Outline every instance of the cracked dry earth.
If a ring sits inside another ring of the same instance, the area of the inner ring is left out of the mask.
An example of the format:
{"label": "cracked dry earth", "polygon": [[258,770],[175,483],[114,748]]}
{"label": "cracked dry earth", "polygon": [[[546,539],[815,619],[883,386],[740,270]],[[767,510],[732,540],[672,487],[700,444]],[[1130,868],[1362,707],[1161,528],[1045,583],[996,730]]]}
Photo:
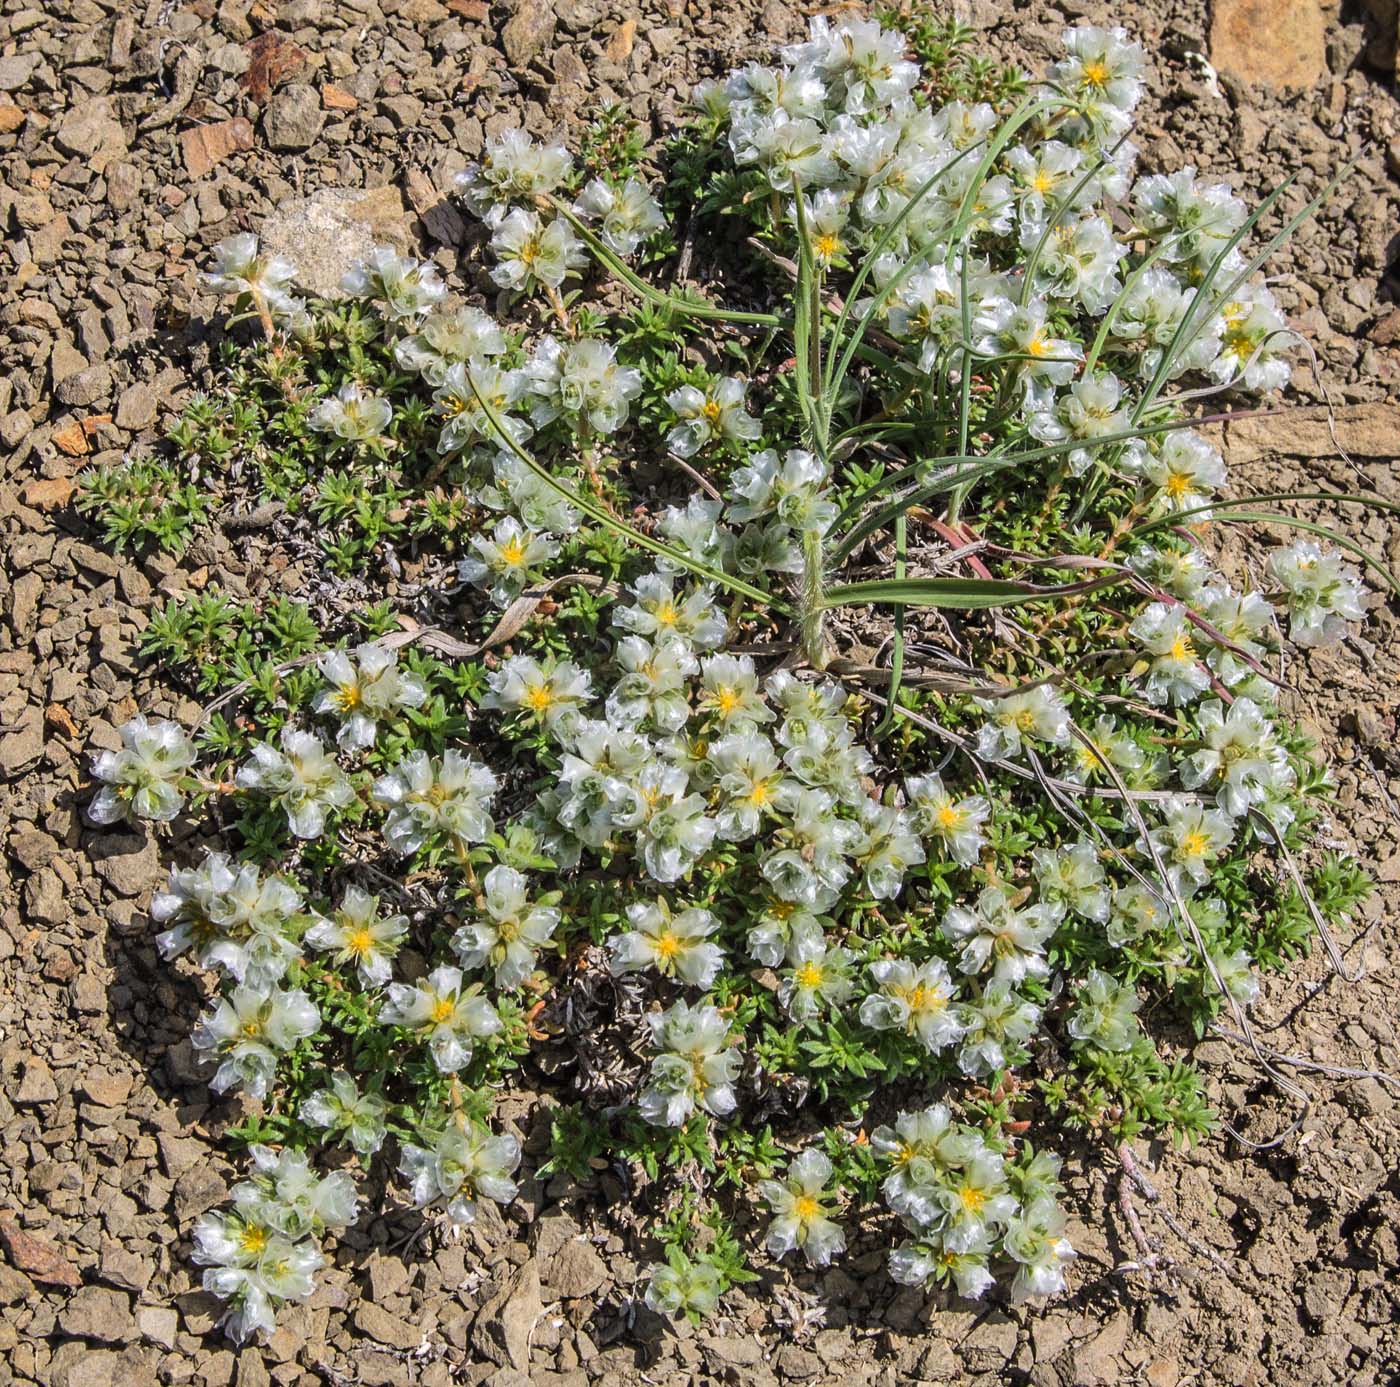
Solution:
{"label": "cracked dry earth", "polygon": [[[479,261],[461,246],[462,221],[436,191],[504,125],[570,132],[608,101],[624,101],[658,134],[693,82],[794,36],[806,20],[780,1],[467,0],[0,0],[0,302],[0,1204],[0,1383],[80,1387],[444,1384],[810,1383],[1262,1384],[1393,1383],[1399,1370],[1400,1127],[1394,1083],[1334,1071],[1400,1072],[1395,1003],[1400,936],[1400,767],[1396,724],[1400,647],[1395,612],[1378,601],[1360,637],[1292,665],[1296,709],[1313,727],[1337,770],[1336,841],[1375,866],[1381,888],[1344,941],[1347,982],[1319,951],[1288,978],[1269,980],[1257,1008],[1261,1044],[1289,1056],[1313,1103],[1284,1142],[1260,1151],[1223,1134],[1182,1155],[1140,1143],[1135,1155],[1161,1196],[1136,1208],[1170,1268],[1143,1275],[1120,1203],[1117,1172],[1069,1150],[1080,1253],[1069,1296],[1040,1309],[931,1303],[883,1278],[879,1249],[856,1246],[838,1270],[761,1278],[704,1329],[663,1325],[634,1300],[646,1229],[625,1241],[596,1217],[619,1189],[525,1179],[519,1200],[451,1243],[392,1208],[347,1233],[313,1301],[288,1311],[268,1344],[230,1351],[187,1258],[190,1226],[237,1178],[218,1142],[237,1110],[211,1101],[187,1045],[199,989],[157,962],[144,907],[160,872],[153,841],[85,826],[86,756],[137,710],[191,722],[198,709],[142,672],[138,638],[153,602],[215,581],[237,597],[315,593],[317,565],[276,535],[212,532],[181,559],[110,557],[70,505],[80,469],[150,445],[182,397],[208,380],[207,312],[194,277],[215,241],[268,223],[315,280],[376,239],[420,247],[460,289],[478,284]],[[990,47],[1036,67],[1066,20],[1126,23],[1158,63],[1142,129],[1144,164],[1227,172],[1255,197],[1297,167],[1311,178],[1360,161],[1336,200],[1275,264],[1278,295],[1316,354],[1345,457],[1321,415],[1238,422],[1223,439],[1238,489],[1365,487],[1400,500],[1396,216],[1400,201],[1394,0],[1332,6],[1309,0],[1071,0],[960,4]],[[1222,1115],[1251,1142],[1266,1142],[1301,1116],[1241,1044],[1217,1035],[1198,1051]],[[1398,568],[1400,540],[1382,519],[1318,511]],[[539,1115],[522,1103],[512,1116],[539,1163]]]}

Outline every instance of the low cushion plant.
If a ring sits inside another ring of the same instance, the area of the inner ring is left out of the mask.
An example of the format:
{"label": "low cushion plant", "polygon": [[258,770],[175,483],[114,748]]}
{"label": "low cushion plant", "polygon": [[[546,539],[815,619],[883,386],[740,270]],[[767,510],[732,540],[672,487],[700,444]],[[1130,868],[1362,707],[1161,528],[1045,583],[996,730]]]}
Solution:
{"label": "low cushion plant", "polygon": [[[217,1092],[242,1095],[251,1176],[195,1228],[195,1253],[237,1339],[271,1327],[278,1304],[310,1294],[324,1239],[386,1184],[458,1226],[514,1196],[523,1171],[588,1181],[610,1163],[645,1171],[657,1230],[646,1300],[660,1312],[704,1316],[760,1256],[828,1266],[868,1212],[889,1210],[889,1276],[904,1285],[1019,1297],[1060,1291],[1070,1262],[1056,1134],[1078,1127],[1108,1149],[1144,1131],[1198,1138],[1214,1124],[1187,1049],[1225,1011],[1246,1035],[1260,969],[1280,969],[1365,895],[1363,870],[1314,846],[1330,783],[1308,740],[1278,709],[1281,651],[1335,639],[1363,615],[1359,577],[1313,521],[1259,565],[1226,574],[1211,543],[1220,525],[1278,519],[1279,498],[1233,498],[1201,401],[1235,409],[1287,386],[1292,335],[1258,272],[1307,208],[1281,219],[1282,188],[1256,210],[1195,170],[1137,176],[1130,132],[1146,56],[1122,30],[1070,28],[1061,58],[1037,80],[978,61],[958,25],[905,36],[869,20],[815,21],[806,40],[696,90],[694,114],[650,163],[619,112],[592,125],[578,155],[515,130],[495,138],[459,182],[497,297],[486,306],[451,295],[434,265],[377,250],[327,303],[296,296],[296,270],[243,234],[222,245],[207,283],[235,304],[220,391],[190,405],[161,460],[91,477],[86,497],[116,541],[176,545],[205,519],[208,488],[281,502],[334,581],[318,622],[289,600],[259,610],[209,591],[156,613],[146,639],[169,673],[215,703],[197,730],[137,718],[95,763],[94,821],[207,815],[207,849],[183,854],[151,906],[161,952],[218,980],[193,1039]],[[550,1138],[530,1154],[492,1111],[502,1089],[536,1095]],[[386,574],[398,580],[392,601],[367,600]]]}

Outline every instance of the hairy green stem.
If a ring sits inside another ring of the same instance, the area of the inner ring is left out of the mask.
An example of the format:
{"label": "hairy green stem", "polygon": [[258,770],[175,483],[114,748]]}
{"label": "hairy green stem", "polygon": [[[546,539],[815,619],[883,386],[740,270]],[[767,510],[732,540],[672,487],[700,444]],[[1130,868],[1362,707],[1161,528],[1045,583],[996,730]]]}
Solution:
{"label": "hairy green stem", "polygon": [[819,670],[825,668],[824,617],[825,590],[824,583],[824,549],[822,532],[815,529],[804,531],[802,538],[803,571],[799,607],[799,637],[804,655],[813,668]]}

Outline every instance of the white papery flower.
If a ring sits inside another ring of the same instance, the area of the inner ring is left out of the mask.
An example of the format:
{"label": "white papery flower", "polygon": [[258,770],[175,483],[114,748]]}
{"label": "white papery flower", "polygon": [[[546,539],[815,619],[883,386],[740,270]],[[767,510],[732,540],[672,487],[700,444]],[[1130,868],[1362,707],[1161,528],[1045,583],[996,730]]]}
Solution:
{"label": "white papery flower", "polygon": [[1112,373],[1076,380],[1067,391],[1048,402],[1047,407],[1030,413],[1028,423],[1032,436],[1045,444],[1074,443],[1078,445],[1061,456],[1071,476],[1080,477],[1098,460],[1116,455],[1120,466],[1133,469],[1144,447],[1140,440],[1129,439],[1106,445],[1098,444],[1099,439],[1129,432],[1131,428],[1131,412],[1124,398],[1122,384]]}
{"label": "white papery flower", "polygon": [[1041,1019],[1040,1008],[1014,991],[1010,982],[1001,978],[993,978],[984,988],[980,997],[964,1006],[962,1017],[966,1030],[958,1050],[958,1065],[964,1074],[974,1078],[985,1077],[1006,1066],[1009,1055],[1035,1034]]}
{"label": "white papery flower", "polygon": [[919,76],[919,66],[906,58],[908,41],[900,31],[883,29],[876,21],[849,17],[832,26],[825,16],[817,15],[810,20],[808,40],[783,50],[785,60],[795,66],[811,65],[821,77],[829,92],[828,101],[853,116],[866,116],[907,101]]}
{"label": "white papery flower", "polygon": [[1195,647],[1194,629],[1183,605],[1157,602],[1149,605],[1130,625],[1129,632],[1152,658],[1144,687],[1145,696],[1155,704],[1185,705],[1193,701],[1210,687],[1210,676]]}
{"label": "white papery flower", "polygon": [[733,1086],[738,1077],[741,1061],[737,1048],[731,1045],[727,1021],[717,1008],[702,1003],[693,1007],[680,1000],[667,1010],[647,1015],[654,1047],[660,1052],[653,1059],[648,1082],[638,1101],[642,1118],[656,1125],[682,1126],[698,1107],[715,1116],[725,1116],[734,1110],[737,1100]]}
{"label": "white papery flower", "polygon": [[838,1009],[850,996],[854,989],[851,972],[855,956],[845,948],[831,946],[820,928],[809,926],[795,929],[790,933],[786,953],[787,970],[783,973],[778,992],[779,1001],[796,1021],[807,1021],[816,1018],[823,1009]]}
{"label": "white papery flower", "polygon": [[640,636],[627,636],[618,642],[613,657],[623,673],[606,699],[607,719],[623,726],[636,727],[648,720],[658,732],[678,732],[690,716],[689,696],[690,678],[699,670],[698,662],[685,644],[675,637],[660,637],[653,643]]}
{"label": "white papery flower", "polygon": [[453,366],[501,355],[506,349],[505,337],[495,320],[479,308],[468,305],[449,310],[438,308],[428,314],[411,335],[399,339],[394,346],[395,360],[402,369],[420,373],[429,384],[436,387],[442,384],[448,370]]}
{"label": "white papery flower", "polygon": [[1035,741],[1054,746],[1066,745],[1071,738],[1069,711],[1062,697],[1051,686],[1040,684],[1029,689],[993,699],[974,698],[974,703],[990,716],[978,733],[976,754],[986,760],[1000,760],[1019,755],[1027,741]]}
{"label": "white papery flower", "polygon": [[1060,902],[1044,901],[1018,908],[1009,894],[1000,885],[984,887],[972,909],[957,905],[947,907],[941,922],[942,933],[958,950],[958,969],[965,974],[990,973],[995,979],[1015,984],[1029,977],[1046,978],[1050,972],[1045,956],[1046,945],[1064,918],[1065,908]]}
{"label": "white papery flower", "polygon": [[1218,355],[1210,368],[1211,377],[1222,384],[1242,384],[1247,390],[1262,393],[1281,389],[1290,379],[1291,369],[1282,354],[1292,348],[1296,339],[1267,289],[1257,288],[1248,291],[1238,299],[1220,306],[1224,327]]}
{"label": "white papery flower", "polygon": [[445,297],[446,289],[434,264],[398,255],[390,246],[375,246],[364,260],[353,265],[342,277],[340,288],[347,294],[374,300],[379,314],[391,322],[416,320],[434,307]]}
{"label": "white papery flower", "polygon": [[1261,803],[1269,794],[1291,788],[1296,778],[1265,711],[1247,697],[1237,698],[1228,709],[1216,698],[1202,703],[1195,715],[1203,746],[1180,763],[1181,783],[1188,789],[1215,792],[1217,805],[1234,819],[1246,814],[1252,805]]}
{"label": "white papery flower", "polygon": [[320,432],[332,433],[346,442],[380,444],[388,442],[386,432],[392,420],[392,407],[385,397],[366,393],[358,383],[351,381],[343,384],[337,394],[323,398],[307,415],[308,426]]}
{"label": "white papery flower", "polygon": [[780,1258],[790,1251],[800,1248],[809,1267],[818,1268],[828,1266],[833,1256],[846,1250],[844,1232],[832,1217],[836,1196],[828,1187],[833,1174],[831,1162],[823,1152],[814,1148],[804,1151],[792,1159],[783,1180],[761,1180],[756,1187],[757,1193],[768,1203],[774,1216],[765,1236],[765,1248],[772,1256]]}
{"label": "white papery flower", "polygon": [[417,985],[391,983],[377,1019],[383,1024],[402,1026],[421,1042],[426,1043],[439,1073],[455,1073],[471,1061],[476,1041],[499,1034],[503,1023],[494,1006],[484,997],[479,983],[463,987],[461,969],[441,965]]}
{"label": "white papery flower", "polygon": [[538,577],[542,567],[559,552],[559,545],[547,535],[539,534],[523,525],[512,515],[498,522],[493,533],[473,535],[470,542],[475,553],[466,555],[457,562],[457,576],[461,582],[487,586],[491,601],[502,608],[519,596],[529,582]]}
{"label": "white papery flower", "polygon": [[320,1029],[320,1012],[304,991],[252,988],[241,984],[215,1003],[212,1009],[204,1014],[190,1036],[194,1047],[219,1063],[209,1085],[218,1093],[237,1086],[255,1100],[265,1099],[281,1055]]}
{"label": "white papery flower", "polygon": [[[1187,288],[1166,268],[1155,264],[1141,273],[1123,291],[1114,314],[1111,336],[1119,345],[1120,354],[1135,360],[1139,377],[1150,381],[1156,374],[1169,348],[1173,358],[1166,368],[1166,378],[1173,381],[1188,371],[1205,371],[1217,358],[1224,322],[1219,314],[1192,308],[1197,291]],[[1181,341],[1176,339],[1189,311],[1192,323]]]}
{"label": "white papery flower", "polygon": [[154,893],[151,905],[152,920],[169,927],[155,937],[163,958],[171,959],[190,949],[201,967],[216,968],[255,989],[276,986],[300,953],[300,939],[312,917],[306,913],[301,890],[281,876],[263,877],[253,863],[235,863],[225,853],[211,852],[194,868],[171,867],[167,888]]}
{"label": "white papery flower", "polygon": [[1161,244],[1161,260],[1175,264],[1190,262],[1204,272],[1220,254],[1246,218],[1246,208],[1225,182],[1202,183],[1197,180],[1195,167],[1189,165],[1171,173],[1146,177],[1138,181],[1132,194],[1139,225]]}
{"label": "white papery flower", "polygon": [[627,419],[629,403],[639,395],[643,386],[640,370],[618,364],[614,347],[596,338],[583,338],[563,344],[547,334],[540,339],[524,369],[535,401],[531,409],[532,422],[541,427],[562,415],[574,429],[606,434],[614,433]]}
{"label": "white papery flower", "polygon": [[389,720],[403,708],[419,708],[427,699],[427,688],[419,677],[399,668],[396,652],[369,642],[349,652],[339,649],[326,651],[317,658],[317,668],[331,686],[318,694],[312,708],[316,713],[337,715],[343,720],[336,742],[345,751],[361,750],[373,744],[379,722]]}
{"label": "white papery flower", "polygon": [[1285,592],[1289,617],[1289,637],[1297,645],[1307,647],[1323,645],[1340,640],[1346,635],[1346,622],[1364,620],[1363,590],[1356,571],[1335,553],[1324,550],[1313,541],[1301,540],[1287,548],[1273,551],[1268,560],[1269,571]]}
{"label": "white papery flower", "polygon": [[177,816],[185,803],[181,783],[195,762],[195,749],[187,733],[175,722],[138,715],[126,721],[118,731],[123,745],[119,751],[103,751],[92,758],[92,775],[104,784],[88,806],[87,814],[93,823],[105,825],[124,820],[169,821]]}
{"label": "white papery flower", "polygon": [[387,1103],[379,1094],[359,1091],[353,1077],[344,1071],[336,1071],[331,1075],[328,1087],[314,1091],[303,1100],[297,1113],[302,1122],[332,1134],[343,1134],[345,1139],[363,1159],[372,1156],[382,1145],[386,1131]]}
{"label": "white papery flower", "polygon": [[1159,490],[1152,509],[1154,514],[1194,511],[1193,520],[1209,519],[1209,511],[1201,508],[1208,506],[1214,494],[1224,486],[1226,470],[1222,455],[1194,430],[1178,429],[1161,435],[1149,442],[1140,462],[1140,474]]}
{"label": "white papery flower", "polygon": [[475,1221],[481,1198],[505,1205],[515,1197],[518,1186],[511,1177],[522,1159],[519,1140],[511,1134],[496,1135],[482,1124],[461,1115],[424,1146],[407,1142],[403,1149],[398,1170],[409,1181],[416,1206],[422,1208],[444,1199],[448,1216],[459,1228]]}
{"label": "white papery flower", "polygon": [[1045,408],[1053,398],[1054,387],[1066,385],[1073,380],[1083,360],[1083,350],[1072,341],[1051,336],[1046,305],[1041,300],[1018,306],[1005,299],[998,305],[987,305],[988,330],[977,344],[978,350],[987,354],[1014,357],[1013,367],[1031,408]]}
{"label": "white papery flower", "polygon": [[[1049,215],[1071,192],[1082,176],[1083,153],[1055,139],[1030,147],[1015,145],[1004,156],[1019,188],[1018,198],[1022,227],[1035,229],[1037,235],[1043,230]],[[1095,189],[1090,183],[1067,210],[1076,210],[1092,201]]]}
{"label": "white papery flower", "polygon": [[1092,315],[1102,314],[1114,301],[1123,288],[1117,270],[1127,251],[1114,237],[1110,223],[1102,216],[1086,214],[1055,225],[1041,246],[1042,229],[1029,225],[1022,228],[1023,246],[1029,251],[1041,245],[1034,278],[1035,288],[1049,298],[1077,305]]}
{"label": "white papery flower", "polygon": [[823,129],[817,121],[804,117],[790,118],[780,111],[766,116],[747,112],[735,115],[730,127],[729,144],[735,163],[740,166],[757,164],[773,191],[787,194],[797,186],[810,190],[822,188],[840,178],[840,168],[829,152]]}
{"label": "white papery flower", "polygon": [[718,1270],[707,1262],[693,1262],[674,1246],[669,1252],[670,1262],[653,1264],[646,1268],[648,1283],[644,1298],[645,1305],[656,1314],[670,1316],[681,1314],[705,1318],[717,1308],[725,1284]]}
{"label": "white papery flower", "polygon": [[618,627],[656,641],[669,637],[681,640],[694,650],[703,651],[713,649],[723,644],[729,623],[716,601],[714,590],[706,585],[696,585],[677,595],[675,581],[671,575],[658,573],[641,576],[632,588],[633,603],[614,608],[613,621]]}
{"label": "white papery flower", "polygon": [[586,266],[588,262],[583,246],[561,216],[545,225],[536,211],[516,207],[494,229],[489,245],[498,262],[490,273],[494,282],[504,289],[527,293],[539,285],[557,291],[570,273]]}
{"label": "white papery flower", "polygon": [[551,193],[565,181],[572,168],[572,158],[563,145],[539,145],[524,131],[516,128],[488,140],[482,159],[457,176],[456,187],[470,211],[494,227],[503,220],[512,202],[530,200]]}
{"label": "white papery flower", "polygon": [[803,788],[793,797],[790,822],[785,826],[779,840],[786,845],[762,858],[760,872],[780,897],[811,911],[827,910],[849,879],[852,867],[848,859],[860,836],[859,826],[836,815],[836,801],[830,793],[820,788]]}
{"label": "white papery flower", "polygon": [[749,727],[721,738],[709,747],[709,758],[715,772],[715,790],[720,798],[717,822],[719,837],[729,841],[743,842],[757,835],[765,819],[790,810],[800,789],[799,785],[786,774],[785,767],[767,737],[755,728]]}
{"label": "white papery flower", "polygon": [[836,519],[837,507],[829,497],[830,468],[804,449],[787,450],[781,464],[774,450],[765,450],[755,455],[731,478],[729,515],[736,520],[747,520],[774,514],[779,521],[795,530],[825,532]]}
{"label": "white papery flower", "polygon": [[323,834],[328,810],[346,807],[355,797],[355,790],[330,753],[316,736],[287,725],[282,728],[279,747],[265,741],[251,747],[252,761],[238,770],[234,781],[239,788],[260,793],[286,813],[289,829],[297,838],[314,839]]}
{"label": "white papery flower", "polygon": [[1062,1293],[1066,1288],[1065,1269],[1077,1254],[1064,1234],[1068,1217],[1051,1196],[1040,1196],[1026,1205],[1008,1222],[1002,1244],[1005,1254],[1019,1264],[1011,1289],[1013,1301],[1019,1302],[1031,1296],[1048,1296]]}
{"label": "white papery flower", "polygon": [[1143,1003],[1132,987],[1119,982],[1109,974],[1097,968],[1091,968],[1087,974],[1066,1022],[1066,1029],[1073,1039],[1103,1051],[1122,1052],[1130,1048],[1139,1031],[1136,1014]]}
{"label": "white papery flower", "polygon": [[1096,133],[1118,135],[1127,125],[1127,117],[1139,102],[1143,90],[1142,75],[1146,66],[1146,54],[1141,46],[1129,38],[1125,29],[1118,27],[1076,26],[1065,31],[1063,37],[1066,55],[1050,69],[1049,79],[1075,100],[1080,114]]}
{"label": "white papery flower", "polygon": [[562,914],[549,898],[534,903],[529,899],[525,875],[511,867],[500,863],[484,875],[479,906],[482,914],[460,927],[451,941],[463,968],[470,970],[492,967],[496,987],[507,990],[518,987],[533,974],[539,952],[553,942]]}
{"label": "white papery flower", "polygon": [[1105,873],[1093,843],[1082,838],[1067,847],[1063,845],[1033,849],[1031,859],[1041,901],[1075,913],[1096,923],[1104,923],[1109,915],[1110,895]]}
{"label": "white papery flower", "polygon": [[674,976],[691,985],[704,989],[711,985],[723,961],[723,949],[709,941],[720,924],[710,911],[694,906],[675,913],[664,899],[629,904],[626,912],[632,929],[608,940],[610,972],[616,976],[650,967],[664,976]]}
{"label": "white papery flower", "polygon": [[938,1053],[958,1041],[964,1032],[960,1009],[956,1006],[957,990],[942,959],[931,959],[919,964],[900,959],[884,959],[870,965],[870,973],[877,989],[862,1000],[859,1015],[862,1024],[875,1030],[896,1030],[916,1037],[929,1053]]}
{"label": "white papery flower", "polygon": [[744,382],[731,376],[711,381],[703,389],[687,385],[670,392],[664,399],[677,421],[666,437],[667,447],[682,457],[691,457],[711,441],[718,440],[732,444],[756,440],[761,434],[760,422],[746,411]]}
{"label": "white papery flower", "polygon": [[864,875],[865,887],[876,900],[892,900],[901,890],[907,870],[926,861],[924,850],[914,831],[912,818],[900,809],[867,799],[861,803],[858,809],[861,835],[852,845],[852,852]]}
{"label": "white papery flower", "polygon": [[644,768],[628,787],[631,806],[614,814],[615,823],[635,833],[637,851],[648,873],[656,880],[668,884],[683,878],[712,844],[717,830],[716,821],[706,815],[706,801],[701,795],[689,792],[688,776],[678,768],[652,764]]}
{"label": "white papery flower", "polygon": [[666,221],[659,204],[646,186],[633,177],[618,188],[594,177],[584,188],[574,204],[574,210],[581,219],[597,224],[599,240],[620,256],[629,258],[647,238],[665,229]]}
{"label": "white papery flower", "polygon": [[1180,892],[1188,893],[1208,880],[1213,865],[1231,844],[1235,836],[1235,825],[1229,816],[1217,809],[1209,809],[1195,801],[1168,808],[1162,824],[1149,832],[1149,840]]}
{"label": "white papery flower", "polygon": [[591,676],[571,661],[552,661],[542,665],[530,656],[512,656],[488,677],[489,692],[481,700],[481,707],[521,711],[540,724],[562,733],[580,716],[582,705],[592,698]]}
{"label": "white papery flower", "polygon": [[1091,783],[1098,780],[1112,782],[1114,770],[1131,784],[1147,763],[1146,753],[1129,735],[1125,729],[1120,729],[1116,718],[1111,715],[1100,714],[1090,729],[1080,729],[1083,739],[1076,738],[1071,750],[1072,758],[1066,777],[1078,783]]}
{"label": "white papery flower", "polygon": [[282,256],[260,254],[258,238],[250,233],[240,233],[222,241],[215,247],[213,268],[200,276],[202,286],[221,294],[238,296],[246,293],[261,301],[274,316],[288,314],[301,305],[289,291],[296,274],[295,267]]}
{"label": "white papery flower", "polygon": [[991,815],[991,802],[983,795],[958,797],[947,789],[938,774],[912,778],[906,782],[905,790],[914,829],[926,838],[932,838],[942,843],[953,860],[964,866],[970,866],[977,862],[986,840],[983,825]]}
{"label": "white papery flower", "polygon": [[[502,369],[488,361],[474,359],[467,363],[455,362],[446,368],[433,394],[434,413],[443,420],[437,447],[444,453],[457,452],[475,440],[496,444],[501,442],[500,432],[504,432],[518,444],[527,440],[533,430],[526,421],[510,414],[511,409],[526,399],[528,381],[523,371]],[[494,421],[482,403],[483,399],[497,417]]]}
{"label": "white papery flower", "polygon": [[329,918],[318,918],[306,932],[306,940],[312,947],[334,954],[333,961],[341,965],[353,963],[362,982],[368,986],[383,986],[391,976],[392,961],[408,932],[408,918],[405,914],[380,915],[380,898],[352,885],[346,889],[339,906]]}
{"label": "white papery flower", "polygon": [[385,839],[394,851],[405,856],[418,850],[432,834],[442,833],[457,845],[482,842],[494,829],[489,809],[497,788],[496,778],[487,767],[456,750],[448,750],[439,762],[420,749],[407,754],[393,770],[375,781],[370,795],[375,804],[388,810],[384,826]]}
{"label": "white papery flower", "polygon": [[324,1264],[324,1257],[311,1240],[296,1241],[236,1211],[222,1211],[203,1215],[195,1225],[192,1261],[207,1267],[202,1280],[203,1289],[229,1303],[220,1323],[234,1343],[241,1343],[258,1333],[272,1334],[276,1326],[276,1312],[285,1302],[308,1299],[315,1289],[314,1272]]}

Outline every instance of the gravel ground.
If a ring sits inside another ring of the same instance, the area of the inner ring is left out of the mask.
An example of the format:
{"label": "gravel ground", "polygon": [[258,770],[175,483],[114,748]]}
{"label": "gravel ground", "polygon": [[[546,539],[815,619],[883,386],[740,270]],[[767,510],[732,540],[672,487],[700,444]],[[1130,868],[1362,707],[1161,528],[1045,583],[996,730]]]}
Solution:
{"label": "gravel ground", "polygon": [[[1074,1292],[1043,1310],[941,1305],[893,1287],[861,1248],[831,1273],[762,1279],[704,1330],[664,1326],[631,1299],[645,1242],[619,1237],[599,1216],[613,1191],[526,1180],[516,1204],[450,1243],[393,1209],[348,1234],[313,1302],[288,1313],[269,1345],[230,1352],[187,1260],[189,1228],[236,1176],[219,1154],[220,1131],[238,1117],[194,1076],[187,1036],[200,991],[156,961],[143,908],[159,871],[153,842],[83,826],[85,753],[138,710],[193,721],[196,707],[143,675],[135,646],[153,600],[212,582],[253,598],[314,587],[315,565],[275,536],[213,533],[176,562],[111,558],[69,505],[77,471],[150,444],[173,405],[207,376],[207,305],[194,274],[218,239],[273,219],[313,274],[375,238],[422,246],[460,283],[479,274],[440,190],[497,128],[569,129],[618,100],[660,132],[691,83],[794,35],[804,17],[780,2],[540,0],[490,7],[482,0],[196,0],[6,2],[0,5],[0,152],[5,271],[0,297],[0,845],[0,1386],[451,1383],[862,1382],[1360,1384],[1396,1381],[1400,1131],[1393,1085],[1300,1068],[1315,1101],[1296,1133],[1265,1152],[1222,1136],[1183,1156],[1142,1144],[1135,1153],[1161,1197],[1134,1201],[1170,1266],[1150,1276],[1123,1266],[1136,1258],[1114,1171],[1077,1164]],[[1394,0],[1342,6],[1298,0],[1143,0],[1116,3],[972,0],[959,8],[998,50],[1037,66],[1066,19],[1115,20],[1136,29],[1160,64],[1141,129],[1145,164],[1227,172],[1255,197],[1298,168],[1312,185],[1352,158],[1360,162],[1329,209],[1276,263],[1279,297],[1315,350],[1349,460],[1342,460],[1321,419],[1256,420],[1233,426],[1224,442],[1238,485],[1257,490],[1324,480],[1400,497],[1397,225],[1400,113],[1394,94]],[[1382,886],[1348,944],[1345,984],[1318,957],[1267,988],[1257,1008],[1264,1043],[1314,1066],[1398,1072],[1394,961],[1400,941],[1400,756],[1396,751],[1400,638],[1394,612],[1380,606],[1360,639],[1295,665],[1296,706],[1332,753],[1341,796],[1335,838],[1376,865]],[[1242,1135],[1264,1142],[1296,1117],[1240,1046],[1216,1037],[1199,1052],[1222,1111]],[[1394,528],[1345,516],[1360,540],[1400,567]],[[528,1139],[538,1114],[514,1114]],[[1250,78],[1306,84],[1276,91]]]}

